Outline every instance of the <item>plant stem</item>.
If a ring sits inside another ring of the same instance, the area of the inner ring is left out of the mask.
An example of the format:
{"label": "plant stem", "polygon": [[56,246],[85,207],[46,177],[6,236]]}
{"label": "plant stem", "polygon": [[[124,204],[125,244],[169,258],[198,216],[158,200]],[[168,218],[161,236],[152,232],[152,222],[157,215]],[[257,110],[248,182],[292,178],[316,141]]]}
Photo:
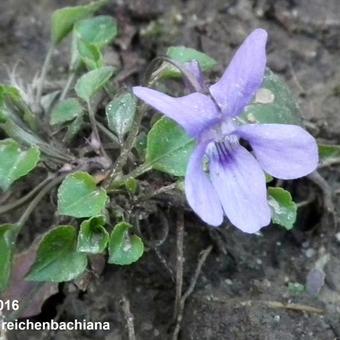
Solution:
{"label": "plant stem", "polygon": [[41,72],[37,89],[36,101],[37,107],[40,107],[41,100],[43,89],[44,84],[47,73],[51,60],[54,49],[54,45],[52,44],[51,43],[47,52],[44,62]]}
{"label": "plant stem", "polygon": [[[146,110],[146,106],[143,104],[141,108],[137,114],[132,126],[129,134],[124,144],[120,155],[114,165],[106,186],[109,187],[115,179],[116,176],[121,173],[121,172],[129,157],[130,152],[135,144],[142,121],[144,114]],[[136,177],[134,176],[128,176],[131,177]]]}
{"label": "plant stem", "polygon": [[43,188],[51,179],[51,177],[49,176],[43,181],[27,194],[19,199],[15,201],[8,204],[4,205],[0,207],[0,215],[5,213],[16,208],[21,206]]}
{"label": "plant stem", "polygon": [[27,207],[26,209],[16,224],[17,226],[18,224],[18,233],[19,233],[21,229],[33,211],[37,206],[46,194],[55,186],[61,182],[65,178],[68,173],[65,173],[55,178],[44,187],[31,202]]}
{"label": "plant stem", "polygon": [[101,123],[98,121],[96,121],[96,124],[100,131],[101,130],[116,146],[120,145],[118,138],[108,129]]}
{"label": "plant stem", "polygon": [[60,96],[59,101],[63,101],[65,98],[75,78],[75,74],[76,75],[74,71],[71,72],[73,73],[70,73],[65,86]]}
{"label": "plant stem", "polygon": [[99,145],[100,150],[102,154],[105,158],[110,159],[105,150],[102,144],[97,126],[97,122],[95,117],[95,113],[89,101],[87,103],[89,117],[92,130],[94,137]]}
{"label": "plant stem", "polygon": [[176,260],[176,290],[174,310],[174,318],[176,321],[180,308],[181,300],[182,296],[183,284],[183,273],[184,253],[183,249],[184,243],[184,214],[182,210],[177,213],[177,229],[176,227],[177,234],[176,243],[177,247]]}
{"label": "plant stem", "polygon": [[117,179],[122,182],[123,182],[131,178],[135,178],[140,176],[145,173],[151,170],[152,168],[152,166],[148,164],[144,163],[142,164],[133,170],[129,173],[125,175],[118,178],[113,178],[113,180],[108,183],[110,184],[105,187],[108,188],[109,188],[108,192],[110,192],[116,189],[112,187],[112,185],[115,181]]}

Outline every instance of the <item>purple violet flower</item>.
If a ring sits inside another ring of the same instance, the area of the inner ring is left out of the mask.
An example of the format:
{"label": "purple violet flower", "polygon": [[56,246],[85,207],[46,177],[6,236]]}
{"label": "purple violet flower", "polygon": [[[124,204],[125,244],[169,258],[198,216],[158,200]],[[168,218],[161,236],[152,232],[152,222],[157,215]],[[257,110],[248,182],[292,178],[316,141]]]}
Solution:
{"label": "purple violet flower", "polygon": [[[246,39],[237,51],[228,67],[219,81],[208,88],[209,95],[197,92],[181,97],[175,98],[155,90],[139,86],[132,89],[135,95],[182,126],[187,133],[197,141],[197,146],[190,158],[185,179],[185,190],[188,203],[201,219],[212,226],[219,226],[223,221],[224,215],[238,228],[247,233],[254,233],[271,222],[271,210],[268,204],[265,173],[280,179],[292,179],[304,176],[314,171],[318,163],[318,151],[316,141],[309,133],[299,126],[282,124],[239,124],[238,116],[244,111],[245,106],[251,103],[257,91],[262,86],[266,63],[266,48],[267,34],[264,29],[256,29]],[[202,84],[201,73],[192,65],[197,83]],[[240,139],[246,140],[252,148],[251,152],[240,144]],[[208,172],[203,168],[208,164]]]}

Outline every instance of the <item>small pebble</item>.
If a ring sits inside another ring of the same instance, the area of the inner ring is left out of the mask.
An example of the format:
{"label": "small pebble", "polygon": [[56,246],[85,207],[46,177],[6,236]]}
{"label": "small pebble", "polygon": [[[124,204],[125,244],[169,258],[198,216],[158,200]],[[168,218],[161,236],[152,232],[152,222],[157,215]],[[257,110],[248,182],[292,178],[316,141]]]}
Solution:
{"label": "small pebble", "polygon": [[340,244],[340,232],[339,232],[335,234],[336,241],[337,240]]}
{"label": "small pebble", "polygon": [[313,257],[315,254],[315,250],[312,248],[310,248],[306,250],[305,253],[306,257],[309,258]]}

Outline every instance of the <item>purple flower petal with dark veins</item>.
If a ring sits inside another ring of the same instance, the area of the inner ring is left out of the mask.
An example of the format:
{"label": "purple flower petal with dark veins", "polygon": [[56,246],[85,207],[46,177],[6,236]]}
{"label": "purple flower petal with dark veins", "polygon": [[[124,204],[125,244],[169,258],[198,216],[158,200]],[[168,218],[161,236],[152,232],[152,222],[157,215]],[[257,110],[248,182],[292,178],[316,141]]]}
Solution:
{"label": "purple flower petal with dark veins", "polygon": [[200,217],[205,222],[213,226],[219,226],[223,221],[223,210],[218,196],[208,176],[208,174],[203,171],[203,158],[208,143],[200,143],[191,156],[187,169],[185,180],[185,190],[187,199],[189,204],[192,208]]}
{"label": "purple flower petal with dark veins", "polygon": [[222,204],[224,211],[230,222],[243,231],[249,233],[255,233],[264,226],[269,224],[271,219],[271,212],[267,200],[267,193],[265,175],[255,158],[243,147],[237,143],[226,143],[214,145],[210,153],[210,165],[209,167],[211,180]]}
{"label": "purple flower petal with dark veins", "polygon": [[299,126],[279,124],[249,124],[238,127],[237,134],[249,142],[259,163],[265,172],[274,177],[282,179],[292,179],[302,177],[314,171],[318,164],[318,150],[314,138],[305,130]]}
{"label": "purple flower petal with dark veins", "polygon": [[265,47],[267,39],[267,32],[262,29],[255,29],[245,40],[233,57],[228,67],[219,81],[210,87],[210,92],[223,113],[231,117],[238,115],[243,111],[244,107],[250,103],[261,85],[263,80],[266,62],[266,56]]}
{"label": "purple flower petal with dark veins", "polygon": [[[258,29],[251,33],[238,50],[221,79],[209,88],[211,96],[196,92],[183,97],[175,98],[154,90],[143,87],[134,87],[133,91],[135,95],[182,126],[188,134],[196,139],[198,144],[189,161],[185,181],[185,188],[187,199],[190,205],[203,221],[214,226],[221,225],[224,213],[234,225],[244,232],[254,233],[270,223],[271,213],[267,200],[265,172],[277,178],[290,179],[304,176],[314,171],[318,162],[318,151],[315,139],[306,131],[299,126],[274,124],[259,124],[237,125],[235,116],[239,115],[252,100],[263,81],[266,59],[265,49],[267,34],[264,30]],[[192,63],[187,69],[195,79],[196,91],[204,90],[198,84],[203,80],[198,68]],[[249,142],[254,156],[239,143],[241,138]],[[208,172],[203,171],[203,160],[206,156],[208,160]]]}

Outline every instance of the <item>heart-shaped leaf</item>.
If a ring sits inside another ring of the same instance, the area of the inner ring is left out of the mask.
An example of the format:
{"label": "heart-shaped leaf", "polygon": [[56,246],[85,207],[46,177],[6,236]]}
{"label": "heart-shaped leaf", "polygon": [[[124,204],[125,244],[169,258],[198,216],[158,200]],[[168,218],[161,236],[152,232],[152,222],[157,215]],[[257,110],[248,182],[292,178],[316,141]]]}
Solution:
{"label": "heart-shaped leaf", "polygon": [[87,43],[97,47],[100,49],[110,44],[117,35],[118,32],[116,20],[110,16],[103,15],[92,18],[85,19],[80,21],[75,25],[74,30],[75,33],[79,38]]}
{"label": "heart-shaped leaf", "polygon": [[120,265],[128,265],[132,263],[137,261],[143,254],[144,250],[144,246],[141,238],[136,235],[130,235],[129,230],[133,228],[129,223],[121,222],[115,226],[111,234],[109,245],[109,256],[108,263]]}
{"label": "heart-shaped leaf", "polygon": [[12,261],[13,254],[15,243],[17,229],[17,225],[7,224],[2,224],[0,227],[0,292],[7,288],[8,282],[10,277]]}
{"label": "heart-shaped leaf", "polygon": [[87,73],[80,77],[75,86],[75,90],[78,96],[84,100],[84,101],[89,102],[92,96],[100,90],[112,76],[114,71],[113,67],[106,66],[101,68],[95,69]]}
{"label": "heart-shaped leaf", "polygon": [[86,5],[77,6],[71,7],[67,7],[56,10],[53,14],[51,20],[51,30],[52,42],[56,45],[60,43],[72,30],[75,23],[82,19],[86,18],[92,15],[108,2],[106,0],[98,0],[100,1],[93,2]]}
{"label": "heart-shaped leaf", "polygon": [[97,217],[93,217],[81,223],[80,230],[78,236],[77,251],[82,252],[96,254],[104,252],[107,246],[109,239],[109,235],[104,226],[105,222],[105,219],[102,215]]}
{"label": "heart-shaped leaf", "polygon": [[109,128],[116,133],[120,141],[122,141],[124,136],[130,129],[132,125],[134,118],[136,110],[136,98],[133,94],[129,93],[125,93],[114,99],[106,106],[106,114]]}
{"label": "heart-shaped leaf", "polygon": [[181,127],[171,120],[163,117],[154,124],[149,133],[147,139],[146,164],[157,170],[165,172],[175,176],[185,176],[188,160],[195,146],[195,142],[189,137]]}
{"label": "heart-shaped leaf", "polygon": [[269,187],[268,190],[269,195],[268,200],[269,205],[272,209],[272,221],[275,223],[280,225],[284,227],[288,230],[292,229],[296,220],[297,211],[297,207],[295,202],[294,202],[290,193],[282,188],[278,187]]}
{"label": "heart-shaped leaf", "polygon": [[107,200],[107,196],[106,191],[102,188],[97,188],[94,178],[86,172],[77,172],[67,176],[59,188],[58,193],[58,210],[59,214],[80,218],[87,217],[99,216],[105,207]]}
{"label": "heart-shaped leaf", "polygon": [[77,117],[83,113],[83,109],[81,105],[77,99],[73,98],[69,98],[60,102],[53,110],[51,114],[51,119],[50,121],[51,125],[59,124],[70,121]]}
{"label": "heart-shaped leaf", "polygon": [[7,190],[14,181],[26,175],[33,169],[37,166],[40,158],[40,150],[36,147],[32,147],[26,151],[22,150],[17,142],[11,139],[0,140],[0,187],[3,191]]}
{"label": "heart-shaped leaf", "polygon": [[[214,68],[217,64],[216,60],[204,53],[191,48],[189,48],[182,46],[173,46],[168,48],[166,55],[171,59],[181,64],[184,64],[191,61],[196,60],[200,66],[203,71],[208,71]],[[162,72],[162,77],[167,78],[175,78],[181,75],[180,71],[172,65],[166,65]]]}
{"label": "heart-shaped leaf", "polygon": [[39,245],[35,262],[31,268],[29,273],[26,277],[27,280],[34,281],[39,281],[60,282],[69,281],[79,276],[87,267],[87,255],[76,251],[77,237],[76,229],[70,225],[62,225],[53,229],[46,234]]}
{"label": "heart-shaped leaf", "polygon": [[278,76],[269,70],[267,70],[262,87],[257,93],[254,102],[246,107],[245,111],[239,116],[247,123],[260,123],[264,124],[268,123],[301,125],[302,123],[299,107],[296,98],[282,79]]}

